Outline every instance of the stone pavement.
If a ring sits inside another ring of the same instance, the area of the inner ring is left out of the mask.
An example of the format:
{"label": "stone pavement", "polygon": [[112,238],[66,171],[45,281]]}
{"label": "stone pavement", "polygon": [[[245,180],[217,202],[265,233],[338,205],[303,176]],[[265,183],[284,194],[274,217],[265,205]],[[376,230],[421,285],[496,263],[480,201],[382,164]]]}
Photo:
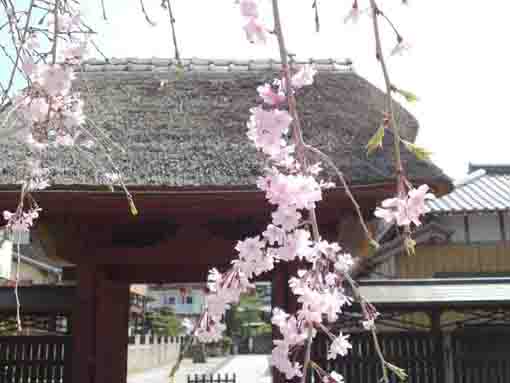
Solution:
{"label": "stone pavement", "polygon": [[236,383],[272,383],[271,370],[269,363],[270,355],[237,355],[231,359],[222,367],[217,372],[222,375],[228,373],[229,375],[236,374]]}
{"label": "stone pavement", "polygon": [[[184,359],[176,375],[175,383],[186,383],[187,374],[193,375],[194,374],[206,374],[215,373],[231,360],[233,356],[228,356],[226,357],[211,357],[207,358],[207,363],[192,363],[192,359]],[[169,365],[158,368],[149,370],[142,372],[129,375],[127,381],[129,383],[168,383],[169,381],[168,375],[173,365]]]}

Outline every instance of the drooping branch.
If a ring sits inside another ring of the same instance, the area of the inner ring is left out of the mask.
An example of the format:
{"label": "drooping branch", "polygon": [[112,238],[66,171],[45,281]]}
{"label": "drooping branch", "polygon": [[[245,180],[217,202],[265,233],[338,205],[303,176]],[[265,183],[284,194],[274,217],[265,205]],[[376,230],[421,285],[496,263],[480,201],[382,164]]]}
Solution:
{"label": "drooping branch", "polygon": [[[285,83],[285,91],[289,108],[289,113],[293,119],[292,124],[292,134],[297,153],[298,159],[302,169],[306,170],[307,166],[306,161],[305,144],[303,139],[299,115],[297,109],[297,105],[294,93],[291,87],[291,80],[290,69],[288,63],[288,54],[285,43],[280,15],[278,0],[272,0],[274,24],[274,28],[278,43],[282,68],[283,76]],[[313,326],[308,327],[308,334],[306,342],[305,357],[303,364],[304,370],[301,381],[302,383],[306,383],[307,369],[309,366],[310,362],[313,333]],[[321,241],[315,209],[311,208],[309,212],[312,229],[312,238],[317,242]]]}
{"label": "drooping branch", "polygon": [[371,8],[373,17],[372,18],[373,28],[376,50],[376,58],[380,64],[384,79],[386,91],[386,112],[388,115],[390,128],[393,130],[393,139],[397,182],[399,185],[401,182],[401,178],[403,174],[403,169],[400,152],[400,130],[395,117],[392,95],[392,85],[383,52],[378,19],[380,12],[375,0],[370,0]]}
{"label": "drooping branch", "polygon": [[148,24],[149,24],[152,26],[156,26],[156,23],[152,21],[152,20],[149,16],[145,8],[143,0],[139,0],[140,6],[141,6],[141,10]]}
{"label": "drooping branch", "polygon": [[[35,0],[31,0],[27,12],[26,21],[23,30],[20,43],[20,47],[18,49],[15,43],[16,51],[16,55],[14,65],[11,71],[8,83],[5,88],[1,103],[2,105],[8,97],[8,93],[12,87],[14,80],[15,74],[17,70],[21,56],[21,50],[24,43],[25,43],[28,32],[30,26],[30,22],[33,8]],[[8,11],[6,6],[6,8],[6,14]]]}

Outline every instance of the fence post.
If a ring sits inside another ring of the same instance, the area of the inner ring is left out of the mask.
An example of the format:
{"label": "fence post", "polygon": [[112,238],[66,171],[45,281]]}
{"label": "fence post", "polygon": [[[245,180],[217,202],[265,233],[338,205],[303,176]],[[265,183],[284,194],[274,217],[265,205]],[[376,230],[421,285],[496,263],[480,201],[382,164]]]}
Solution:
{"label": "fence post", "polygon": [[445,376],[447,376],[446,369],[448,366],[445,359],[445,355],[443,345],[443,338],[441,328],[441,311],[436,309],[430,312],[431,326],[431,330],[434,342],[435,357],[437,376],[437,382],[441,383],[445,382]]}

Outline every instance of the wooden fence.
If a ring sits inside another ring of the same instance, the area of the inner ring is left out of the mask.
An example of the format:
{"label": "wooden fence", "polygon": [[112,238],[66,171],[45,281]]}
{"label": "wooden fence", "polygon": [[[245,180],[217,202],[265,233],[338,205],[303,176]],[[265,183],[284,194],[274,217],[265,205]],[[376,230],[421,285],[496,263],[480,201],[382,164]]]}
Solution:
{"label": "wooden fence", "polygon": [[71,336],[6,336],[0,338],[0,382],[5,383],[71,383],[71,373],[72,351]]}
{"label": "wooden fence", "polygon": [[[510,328],[502,329],[464,328],[448,333],[435,334],[424,331],[411,331],[377,334],[385,359],[389,362],[406,370],[408,376],[407,383],[510,383]],[[318,339],[313,358],[327,371],[336,371],[344,376],[345,382],[366,383],[378,382],[381,377],[381,365],[374,346],[371,334],[367,333],[351,334],[352,351],[345,357],[334,360],[327,360],[327,352],[330,342],[322,336]],[[398,382],[394,376],[390,382]]]}
{"label": "wooden fence", "polygon": [[211,374],[204,374],[198,375],[199,374],[187,375],[187,383],[236,383],[236,374],[228,375],[230,374],[224,374],[223,376],[220,374],[215,375]]}

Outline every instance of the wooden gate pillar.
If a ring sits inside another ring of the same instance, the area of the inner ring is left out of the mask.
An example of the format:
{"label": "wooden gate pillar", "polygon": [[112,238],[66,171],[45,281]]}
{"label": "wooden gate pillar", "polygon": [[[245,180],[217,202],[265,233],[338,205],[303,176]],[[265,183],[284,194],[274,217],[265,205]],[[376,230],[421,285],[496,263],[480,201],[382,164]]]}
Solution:
{"label": "wooden gate pillar", "polygon": [[76,301],[74,306],[72,322],[73,349],[72,358],[72,383],[94,383],[95,340],[96,302],[96,275],[94,266],[84,265],[79,265],[76,269],[77,286]]}
{"label": "wooden gate pillar", "polygon": [[108,279],[105,271],[99,271],[97,275],[96,306],[96,342],[95,379],[94,383],[126,383],[127,374],[128,336],[129,304],[129,284],[125,282],[115,282]]}

